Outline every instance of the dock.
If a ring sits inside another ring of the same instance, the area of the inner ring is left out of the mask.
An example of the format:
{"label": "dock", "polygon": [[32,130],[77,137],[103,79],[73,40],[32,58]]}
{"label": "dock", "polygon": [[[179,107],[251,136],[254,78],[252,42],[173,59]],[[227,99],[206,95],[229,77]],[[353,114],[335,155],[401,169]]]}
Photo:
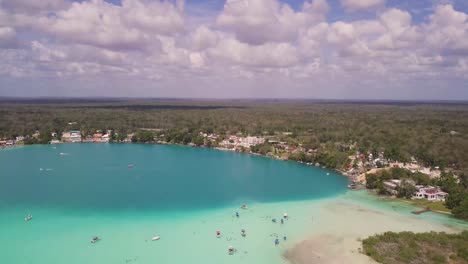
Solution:
{"label": "dock", "polygon": [[427,207],[424,209],[420,210],[412,211],[412,213],[417,215],[427,212],[431,211],[432,210],[428,207]]}

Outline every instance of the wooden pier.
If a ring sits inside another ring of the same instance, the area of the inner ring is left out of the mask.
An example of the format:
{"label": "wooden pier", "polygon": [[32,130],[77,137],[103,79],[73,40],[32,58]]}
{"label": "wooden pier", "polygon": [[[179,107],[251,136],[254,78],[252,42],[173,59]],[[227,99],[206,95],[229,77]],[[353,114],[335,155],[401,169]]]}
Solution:
{"label": "wooden pier", "polygon": [[432,210],[428,207],[425,208],[425,209],[414,211],[412,211],[412,213],[417,215],[427,212],[431,211]]}

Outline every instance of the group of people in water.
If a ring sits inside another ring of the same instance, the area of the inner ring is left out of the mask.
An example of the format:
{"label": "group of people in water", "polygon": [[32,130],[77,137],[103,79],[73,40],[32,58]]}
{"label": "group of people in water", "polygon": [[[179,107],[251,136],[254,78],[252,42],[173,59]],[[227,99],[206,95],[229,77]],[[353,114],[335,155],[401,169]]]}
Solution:
{"label": "group of people in water", "polygon": [[[286,213],[284,213],[282,217],[280,219],[280,223],[283,224],[286,222],[284,221],[288,219],[288,214]],[[228,249],[228,253],[229,255],[233,255],[236,251],[234,247],[233,246],[229,246]],[[275,234],[275,238],[274,243],[275,246],[278,246],[280,242],[280,239],[277,237],[279,236]],[[245,229],[241,229],[241,236],[245,238],[246,236],[246,231]],[[217,230],[216,233],[216,237],[220,238],[221,236],[221,231]],[[235,213],[235,217],[238,218],[240,218],[240,213],[236,211]],[[244,203],[241,207],[241,209],[247,209],[247,207]],[[276,218],[273,218],[270,220],[274,223],[276,223],[277,222]],[[287,240],[287,236],[285,235],[283,235],[283,241],[285,241]]]}

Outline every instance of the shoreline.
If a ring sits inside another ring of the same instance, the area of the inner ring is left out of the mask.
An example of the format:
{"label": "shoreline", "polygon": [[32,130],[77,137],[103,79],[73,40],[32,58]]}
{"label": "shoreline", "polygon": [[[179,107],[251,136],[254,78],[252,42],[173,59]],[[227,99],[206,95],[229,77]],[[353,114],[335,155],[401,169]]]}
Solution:
{"label": "shoreline", "polygon": [[[268,158],[281,161],[286,161],[293,162],[307,166],[326,169],[337,173],[351,181],[352,180],[351,176],[347,175],[348,172],[337,169],[328,168],[325,166],[317,166],[313,164],[310,164],[299,161],[292,160],[270,155],[266,155],[259,153],[245,152],[237,151],[233,149],[230,149],[218,147],[213,147],[190,145],[158,141],[159,142],[147,142],[143,143],[137,142],[64,142],[53,144],[33,144],[29,145],[29,146],[36,145],[50,145],[73,144],[136,144],[159,145],[179,146],[184,147],[206,149],[210,149],[214,150],[232,152]],[[418,206],[416,203],[409,200],[400,199],[389,196],[380,196],[374,193],[368,192],[368,194],[379,198],[385,202],[398,202],[412,205],[417,208],[425,208],[422,206]],[[356,183],[364,187],[365,181],[365,177],[363,183],[362,178],[367,172],[361,174],[356,177]],[[451,216],[454,215],[450,212],[446,212],[438,210],[430,210],[433,212]],[[369,171],[371,173],[375,171],[390,169],[386,167],[384,168],[376,168]],[[18,147],[28,146],[28,145],[22,145],[16,146],[5,148],[6,149],[15,149]],[[363,189],[367,190],[366,188]]]}

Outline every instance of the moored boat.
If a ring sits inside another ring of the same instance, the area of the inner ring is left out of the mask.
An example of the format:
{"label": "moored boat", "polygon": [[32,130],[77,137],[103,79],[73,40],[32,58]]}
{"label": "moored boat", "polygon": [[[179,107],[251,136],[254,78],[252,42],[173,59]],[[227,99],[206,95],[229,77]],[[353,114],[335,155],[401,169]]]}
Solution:
{"label": "moored boat", "polygon": [[92,237],[91,241],[89,242],[94,243],[95,243],[99,241],[101,239],[97,236],[93,236],[95,237]]}

